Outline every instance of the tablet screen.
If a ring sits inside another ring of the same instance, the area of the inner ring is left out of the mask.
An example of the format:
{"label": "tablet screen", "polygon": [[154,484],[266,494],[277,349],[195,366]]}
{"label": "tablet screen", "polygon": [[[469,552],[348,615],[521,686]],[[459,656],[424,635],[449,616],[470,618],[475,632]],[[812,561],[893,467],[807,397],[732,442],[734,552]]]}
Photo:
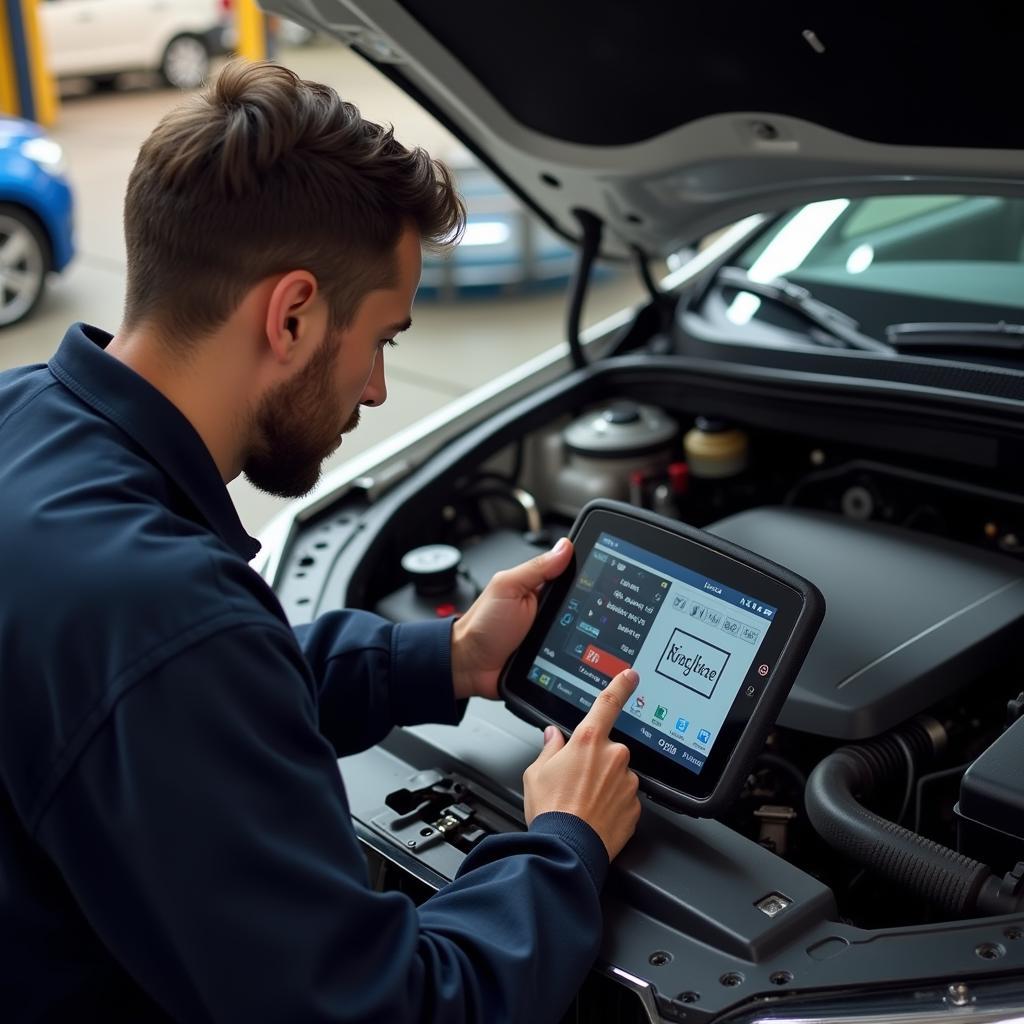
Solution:
{"label": "tablet screen", "polygon": [[[528,679],[553,695],[585,711],[616,673],[633,666],[640,675],[640,684],[617,721],[617,728],[671,761],[698,775],[702,770],[779,609],[701,573],[649,551],[603,530],[585,559],[553,621],[528,672]],[[759,675],[768,675],[768,665],[758,666]]]}

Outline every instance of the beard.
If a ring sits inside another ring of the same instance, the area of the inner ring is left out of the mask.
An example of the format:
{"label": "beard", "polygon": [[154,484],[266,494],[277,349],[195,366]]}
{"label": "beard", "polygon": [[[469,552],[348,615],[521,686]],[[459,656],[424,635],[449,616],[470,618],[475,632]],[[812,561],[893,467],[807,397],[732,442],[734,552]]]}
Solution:
{"label": "beard", "polygon": [[319,480],[323,462],[341,445],[341,435],[355,429],[359,422],[358,405],[344,424],[339,428],[334,381],[334,369],[340,347],[340,335],[328,335],[306,365],[293,379],[275,386],[261,401],[253,417],[251,436],[255,439],[243,466],[243,474],[257,489],[278,497],[297,498],[309,493]]}

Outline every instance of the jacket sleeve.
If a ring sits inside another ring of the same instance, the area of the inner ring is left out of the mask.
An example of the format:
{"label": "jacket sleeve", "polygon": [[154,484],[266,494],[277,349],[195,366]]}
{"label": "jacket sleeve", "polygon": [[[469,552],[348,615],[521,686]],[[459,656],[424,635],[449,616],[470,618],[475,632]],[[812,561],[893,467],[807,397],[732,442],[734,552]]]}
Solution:
{"label": "jacket sleeve", "polygon": [[36,836],[58,868],[91,926],[126,971],[175,1019],[194,1021],[330,1022],[540,1022],[559,1019],[596,953],[601,927],[598,893],[608,865],[604,847],[589,826],[569,814],[541,815],[528,832],[489,838],[468,857],[458,878],[418,909],[404,894],[371,891],[333,751],[318,731],[314,683],[288,631],[259,626],[233,628],[176,656],[121,696],[64,779],[36,829]]}
{"label": "jacket sleeve", "polygon": [[369,748],[384,738],[393,726],[425,723],[456,724],[465,712],[465,701],[455,701],[451,669],[451,620],[396,625],[369,612],[344,610],[327,613],[310,624],[295,627],[294,633],[311,669],[317,690],[321,731],[330,741],[339,757]]}

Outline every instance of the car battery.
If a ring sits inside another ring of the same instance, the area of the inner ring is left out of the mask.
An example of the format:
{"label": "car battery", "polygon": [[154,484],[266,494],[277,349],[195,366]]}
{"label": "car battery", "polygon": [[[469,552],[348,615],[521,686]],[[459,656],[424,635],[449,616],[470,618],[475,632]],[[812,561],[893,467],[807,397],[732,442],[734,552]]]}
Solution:
{"label": "car battery", "polygon": [[989,748],[970,765],[962,778],[959,800],[955,807],[959,852],[990,865],[997,873],[1012,868],[1016,862],[1024,860],[1024,718],[1020,718],[1003,733]]}

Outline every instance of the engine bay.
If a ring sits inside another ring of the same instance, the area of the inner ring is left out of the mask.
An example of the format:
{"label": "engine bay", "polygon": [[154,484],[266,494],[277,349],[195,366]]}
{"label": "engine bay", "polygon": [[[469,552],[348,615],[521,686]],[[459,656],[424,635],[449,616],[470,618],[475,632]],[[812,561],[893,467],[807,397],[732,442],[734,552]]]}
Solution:
{"label": "engine bay", "polygon": [[[756,994],[932,977],[1023,966],[1024,752],[1019,718],[1024,707],[1019,634],[1024,616],[1024,504],[1013,465],[1021,443],[991,423],[960,431],[944,416],[882,403],[764,393],[757,382],[739,381],[727,392],[698,374],[665,373],[628,357],[562,380],[475,428],[379,493],[368,481],[304,524],[277,576],[276,591],[294,622],[337,606],[364,607],[399,622],[444,617],[463,611],[496,572],[547,549],[592,496],[614,497],[709,530],[810,578],[826,596],[826,618],[791,694],[734,805],[717,820],[697,822],[649,803],[636,837],[616,862],[606,898],[605,972],[662,1020],[709,1018]],[[340,761],[358,831],[379,871],[378,882],[426,895],[453,875],[466,851],[492,831],[521,827],[521,774],[540,746],[540,734],[498,705],[473,700],[461,725],[397,728],[379,748]]]}

